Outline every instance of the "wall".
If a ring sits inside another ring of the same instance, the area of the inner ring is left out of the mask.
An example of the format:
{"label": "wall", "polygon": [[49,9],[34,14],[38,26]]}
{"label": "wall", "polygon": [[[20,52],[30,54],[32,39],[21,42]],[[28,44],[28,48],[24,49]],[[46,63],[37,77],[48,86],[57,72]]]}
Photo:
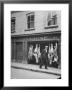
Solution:
{"label": "wall", "polygon": [[27,29],[27,19],[26,14],[30,12],[34,12],[32,11],[23,11],[25,12],[20,12],[12,13],[12,17],[14,17],[15,15],[16,19],[16,27],[15,31],[17,32],[11,34],[13,35],[26,34],[38,33],[45,32],[57,31],[61,30],[61,14],[60,16],[61,12],[59,11],[57,11],[58,19],[58,28],[51,28],[45,29],[45,28],[47,25],[47,21],[48,11],[34,11],[35,15],[35,30],[26,31]]}

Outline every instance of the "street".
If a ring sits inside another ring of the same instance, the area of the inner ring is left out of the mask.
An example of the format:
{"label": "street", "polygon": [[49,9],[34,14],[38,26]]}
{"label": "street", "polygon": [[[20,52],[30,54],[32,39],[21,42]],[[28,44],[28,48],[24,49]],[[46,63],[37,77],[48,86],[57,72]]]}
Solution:
{"label": "street", "polygon": [[11,68],[11,79],[55,79],[59,78],[59,76],[51,74],[41,73],[42,72],[37,72],[26,70],[21,69]]}

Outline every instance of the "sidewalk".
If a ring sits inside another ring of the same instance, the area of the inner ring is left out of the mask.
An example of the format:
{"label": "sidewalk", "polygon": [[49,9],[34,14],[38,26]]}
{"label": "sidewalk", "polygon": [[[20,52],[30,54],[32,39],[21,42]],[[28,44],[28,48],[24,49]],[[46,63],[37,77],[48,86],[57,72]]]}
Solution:
{"label": "sidewalk", "polygon": [[61,70],[59,69],[54,68],[50,67],[47,68],[49,69],[45,69],[44,66],[41,70],[39,67],[39,65],[27,64],[20,63],[12,62],[11,65],[11,67],[19,69],[29,70],[37,72],[45,73],[52,74],[56,75],[61,76]]}

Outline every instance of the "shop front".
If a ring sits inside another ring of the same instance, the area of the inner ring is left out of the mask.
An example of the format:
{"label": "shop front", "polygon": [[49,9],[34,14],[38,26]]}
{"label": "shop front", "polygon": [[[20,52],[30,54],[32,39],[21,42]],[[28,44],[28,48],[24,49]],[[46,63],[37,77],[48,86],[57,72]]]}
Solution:
{"label": "shop front", "polygon": [[[37,61],[36,55],[34,51],[35,51],[36,45],[38,46],[40,50],[39,49],[40,54],[45,47],[46,46],[48,46],[48,51],[49,53],[49,48],[50,48],[52,44],[53,48],[54,50],[54,48],[57,44],[57,52],[56,50],[58,58],[57,61],[57,65],[59,65],[55,68],[59,68],[57,67],[61,68],[60,64],[61,66],[61,32],[55,32],[53,33],[47,33],[39,34],[29,35],[23,36],[19,36],[15,37],[17,36],[12,37],[12,41],[13,43],[14,41],[14,45],[12,42],[12,59],[14,58],[16,62],[21,62],[31,64],[39,64],[38,59]],[[30,62],[28,59],[29,55],[28,57],[29,53],[30,46],[32,46],[33,57],[33,61]],[[56,67],[52,64],[48,64],[49,66],[54,67]]]}

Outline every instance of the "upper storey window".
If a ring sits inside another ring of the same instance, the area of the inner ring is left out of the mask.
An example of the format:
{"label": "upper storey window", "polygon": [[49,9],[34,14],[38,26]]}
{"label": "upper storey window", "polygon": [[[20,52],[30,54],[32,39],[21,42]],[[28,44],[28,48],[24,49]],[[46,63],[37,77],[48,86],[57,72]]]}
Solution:
{"label": "upper storey window", "polygon": [[54,12],[49,12],[48,15],[48,21],[47,25],[49,26],[53,25],[57,25],[57,14]]}
{"label": "upper storey window", "polygon": [[28,13],[27,16],[27,29],[34,29],[34,16],[35,18],[33,11],[32,13]]}
{"label": "upper storey window", "polygon": [[11,20],[11,32],[15,32],[15,28],[16,22],[16,17],[12,17]]}

